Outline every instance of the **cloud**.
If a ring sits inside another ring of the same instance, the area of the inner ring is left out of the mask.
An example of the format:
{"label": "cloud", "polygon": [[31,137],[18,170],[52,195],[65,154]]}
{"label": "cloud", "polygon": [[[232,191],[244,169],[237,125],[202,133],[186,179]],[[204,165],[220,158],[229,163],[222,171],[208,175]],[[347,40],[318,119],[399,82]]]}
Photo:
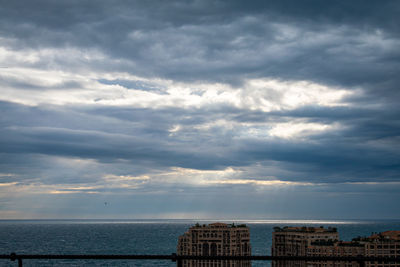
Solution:
{"label": "cloud", "polygon": [[[3,5],[2,36],[15,51],[24,51],[28,46],[34,51],[53,51],[50,60],[36,63],[36,67],[51,63],[53,68],[64,69],[89,68],[124,71],[150,78],[158,77],[182,81],[205,80],[212,82],[242,83],[243,76],[255,78],[265,77],[303,80],[347,86],[356,86],[367,82],[377,83],[397,78],[389,71],[396,69],[398,53],[398,32],[394,13],[398,8],[394,1],[377,4],[371,1],[360,3],[345,3],[341,1],[324,6],[314,2],[300,5],[290,1],[284,6],[280,3],[254,3],[247,7],[234,3],[206,3],[202,5],[194,3],[183,4],[178,1],[171,5],[138,3],[127,5],[118,1],[112,4],[105,1],[85,6],[75,3],[56,3],[43,2],[41,10],[31,7],[29,13],[9,3]],[[358,9],[357,15],[338,10]],[[69,51],[74,51],[81,57],[71,56]],[[58,10],[57,16],[49,16],[54,10]],[[95,50],[103,56],[91,56]],[[153,14],[152,21],[148,19],[147,13]],[[210,13],[210,6],[215,7],[214,11]],[[108,64],[101,64],[102,58]]]}
{"label": "cloud", "polygon": [[[3,102],[2,107],[6,111],[1,132],[3,153],[36,154],[87,159],[102,162],[117,162],[121,160],[150,168],[163,168],[176,167],[200,169],[222,169],[232,166],[252,166],[260,162],[276,161],[282,164],[278,169],[293,168],[292,164],[304,164],[309,167],[307,176],[300,173],[282,179],[309,179],[333,179],[332,181],[360,179],[380,179],[383,175],[387,179],[396,179],[397,149],[396,128],[388,119],[390,113],[379,114],[354,117],[352,108],[339,106],[334,109],[327,107],[331,115],[324,115],[324,108],[314,110],[301,107],[297,110],[263,112],[237,108],[204,110],[191,110],[175,108],[146,109],[97,107],[87,108],[56,107],[48,108],[29,107]],[[243,115],[252,112],[264,120],[244,119]],[[386,126],[374,127],[371,122],[381,123],[382,118],[387,118]],[[356,137],[359,142],[353,142]]]}
{"label": "cloud", "polygon": [[292,182],[276,180],[262,180],[242,179],[232,179],[228,180],[224,180],[212,181],[211,184],[228,184],[237,185],[250,184],[260,186],[296,186],[300,185],[307,186],[311,186],[314,184],[310,183]]}
{"label": "cloud", "polygon": [[[122,204],[132,207],[133,199],[139,203],[151,203],[149,217],[163,209],[163,201],[174,207],[164,214],[205,214],[212,200],[221,201],[209,214],[218,214],[222,204],[235,203],[239,207],[256,206],[248,215],[264,212],[267,201],[296,214],[297,209],[283,204],[301,198],[305,206],[320,198],[333,210],[337,195],[348,194],[347,202],[369,203],[378,210],[372,199],[378,200],[388,192],[395,193],[400,173],[399,150],[399,55],[400,37],[398,13],[400,6],[396,1],[336,1],[322,4],[318,1],[258,1],[244,4],[239,1],[153,1],[115,2],[41,1],[33,3],[3,1],[0,14],[0,183],[4,208],[0,214],[22,216],[33,195],[43,194],[34,214],[50,214],[57,211],[44,202],[56,196],[60,198],[58,205],[66,207],[64,214],[74,214],[67,208],[75,202],[72,198],[103,203],[102,196],[113,196]],[[129,208],[120,208],[119,214],[127,214]],[[272,210],[271,214],[282,214],[282,210]],[[13,194],[20,196],[26,194],[19,202]],[[161,197],[157,200],[149,198],[153,194]],[[197,207],[197,211],[190,211],[190,205]],[[205,195],[210,201],[201,202]],[[80,216],[88,211],[83,207]],[[236,198],[246,200],[238,204]]]}

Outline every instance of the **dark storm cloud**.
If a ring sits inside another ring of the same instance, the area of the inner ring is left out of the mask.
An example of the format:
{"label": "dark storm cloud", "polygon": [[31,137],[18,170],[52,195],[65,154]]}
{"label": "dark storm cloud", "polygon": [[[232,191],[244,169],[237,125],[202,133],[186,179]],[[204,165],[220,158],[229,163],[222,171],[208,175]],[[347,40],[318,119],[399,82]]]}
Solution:
{"label": "dark storm cloud", "polygon": [[[150,109],[92,108],[69,108],[68,113],[62,108],[36,108],[2,102],[0,108],[7,111],[1,121],[1,152],[7,154],[37,154],[53,156],[94,159],[100,162],[117,163],[121,158],[136,166],[148,166],[148,168],[167,168],[173,166],[198,169],[224,169],[231,166],[236,167],[250,166],[256,162],[279,162],[281,168],[296,172],[296,175],[284,176],[286,180],[315,182],[322,181],[332,183],[348,181],[397,181],[400,170],[398,143],[398,119],[392,112],[370,114],[361,110],[345,108],[332,109],[326,114],[319,109],[304,108],[297,111],[254,113],[261,118],[274,117],[269,121],[289,120],[300,116],[304,120],[341,122],[343,129],[332,132],[313,136],[310,142],[299,142],[295,140],[275,139],[255,139],[251,136],[238,138],[237,133],[217,127],[202,132],[192,127],[211,120],[226,119],[240,117],[240,122],[254,122],[254,118],[248,115],[249,111],[220,108],[208,111],[200,110],[167,109],[157,110]],[[171,136],[170,128],[177,123],[184,127],[177,136]],[[356,117],[352,112],[364,114]],[[244,120],[246,115],[250,120]]]}
{"label": "dark storm cloud", "polygon": [[178,80],[204,80],[224,82],[235,84],[240,83],[244,77],[270,77],[295,80],[308,80],[345,86],[363,87],[376,97],[390,96],[397,92],[399,61],[399,20],[397,15],[400,5],[395,1],[337,1],[326,3],[315,1],[265,1],[246,3],[227,1],[174,1],[162,2],[158,1],[127,3],[120,1],[85,2],[77,1],[56,1],[23,2],[3,1],[1,10],[0,30],[3,37],[15,38],[11,49],[66,47],[96,48],[113,58],[126,61],[106,66],[99,64],[90,67],[121,70],[149,77],[161,77]]}
{"label": "dark storm cloud", "polygon": [[[104,161],[114,161],[120,159],[127,159],[142,164],[149,162],[157,166],[178,166],[190,168],[214,168],[218,161],[222,161],[225,166],[229,160],[210,155],[216,150],[208,147],[200,148],[207,144],[197,143],[192,138],[188,141],[192,142],[191,147],[187,147],[185,143],[168,137],[168,129],[174,120],[168,118],[178,114],[172,110],[168,115],[151,110],[129,110],[129,119],[132,124],[111,121],[105,126],[108,119],[103,115],[85,114],[84,110],[73,112],[57,108],[52,109],[27,107],[19,105],[1,102],[0,108],[7,111],[1,119],[2,128],[0,132],[1,140],[1,153],[25,153],[88,158]],[[115,117],[115,112],[111,109],[109,115]],[[120,114],[124,114],[124,111],[116,111]],[[97,110],[95,114],[101,114]],[[199,136],[199,142],[203,139]],[[108,113],[105,108],[104,113]]]}

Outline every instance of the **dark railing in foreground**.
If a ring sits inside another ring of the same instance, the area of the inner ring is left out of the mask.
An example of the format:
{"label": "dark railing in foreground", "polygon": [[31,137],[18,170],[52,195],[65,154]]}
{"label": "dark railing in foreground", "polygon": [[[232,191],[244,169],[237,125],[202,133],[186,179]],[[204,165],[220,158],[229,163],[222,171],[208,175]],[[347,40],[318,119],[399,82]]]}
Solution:
{"label": "dark railing in foreground", "polygon": [[372,262],[389,263],[391,262],[400,263],[400,257],[365,257],[361,256],[353,257],[347,257],[331,256],[327,257],[317,256],[191,256],[177,255],[174,253],[170,255],[58,255],[52,254],[48,255],[42,254],[20,254],[12,253],[8,255],[0,255],[0,259],[7,259],[18,262],[18,266],[22,266],[22,261],[31,259],[78,260],[168,260],[174,262],[176,262],[178,267],[182,266],[182,260],[224,260],[247,261],[310,261],[314,262],[318,261],[325,262],[357,262],[360,267],[364,267],[366,262]]}

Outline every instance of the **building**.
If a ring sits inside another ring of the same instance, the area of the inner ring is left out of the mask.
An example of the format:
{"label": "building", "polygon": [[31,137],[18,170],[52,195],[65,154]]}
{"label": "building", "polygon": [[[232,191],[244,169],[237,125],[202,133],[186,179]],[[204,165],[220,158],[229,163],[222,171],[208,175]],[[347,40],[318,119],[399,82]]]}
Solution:
{"label": "building", "polygon": [[[344,257],[342,256],[356,257],[364,254],[364,245],[358,242],[353,241],[349,242],[340,241],[332,242],[320,242],[316,241],[318,242],[313,242],[307,247],[307,251],[306,256],[337,256]],[[359,267],[359,263],[355,262],[318,262],[308,261],[307,264],[308,267]]]}
{"label": "building", "polygon": [[[251,254],[250,235],[249,228],[244,225],[239,225],[220,223],[213,223],[208,225],[203,225],[197,224],[189,229],[186,233],[179,237],[178,241],[177,252],[178,255],[214,256],[250,256]],[[196,266],[201,267],[246,267],[251,266],[251,261],[233,261],[225,260],[221,261],[205,260],[183,260],[183,266],[188,267]]]}
{"label": "building", "polygon": [[[272,256],[306,256],[308,247],[314,242],[323,242],[332,243],[340,239],[336,228],[330,228],[326,229],[322,227],[282,227],[284,228],[275,227],[272,237]],[[272,261],[272,267],[303,267],[308,266],[307,262],[299,261]]]}
{"label": "building", "polygon": [[[388,231],[372,235],[369,237],[358,237],[349,242],[339,241],[339,237],[335,228],[322,229],[324,228],[292,227],[279,228],[278,226],[273,234],[273,238],[272,255],[282,256],[287,255],[310,256],[341,256],[339,257],[349,256],[353,257],[360,256],[398,257],[400,257],[400,231]],[[273,266],[277,267],[290,266],[325,267],[351,267],[360,266],[355,262],[317,262],[313,261],[301,262],[288,262],[273,262]],[[366,262],[365,266],[370,267],[400,267],[400,263],[390,262]],[[324,231],[326,233],[333,232],[330,234],[324,235]]]}
{"label": "building", "polygon": [[[365,250],[364,255],[367,256],[395,257],[400,257],[400,231],[387,231],[383,232],[374,234],[369,237],[360,238],[353,239],[363,244]],[[400,267],[400,263],[391,262],[387,263],[379,262],[367,262],[365,267]]]}

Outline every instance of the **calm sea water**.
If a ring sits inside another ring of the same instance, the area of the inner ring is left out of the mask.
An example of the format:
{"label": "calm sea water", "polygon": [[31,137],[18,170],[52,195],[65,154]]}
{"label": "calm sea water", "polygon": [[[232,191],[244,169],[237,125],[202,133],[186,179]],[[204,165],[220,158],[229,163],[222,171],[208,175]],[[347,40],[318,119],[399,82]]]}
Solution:
{"label": "calm sea water", "polygon": [[[13,252],[23,254],[170,254],[175,252],[178,236],[182,234],[191,226],[197,222],[208,223],[211,221],[171,220],[119,220],[113,221],[107,220],[55,220],[47,221],[36,220],[32,221],[24,220],[13,221],[9,220],[0,220],[0,254],[9,254]],[[326,226],[337,227],[342,240],[351,240],[352,237],[369,235],[373,232],[379,232],[387,230],[400,230],[400,221],[275,221],[234,221],[238,223],[246,223],[250,228],[251,233],[252,255],[271,255],[272,232],[274,226],[294,225],[299,226]],[[24,266],[176,266],[170,261],[125,261],[121,260],[109,261],[91,260],[87,261],[55,260],[24,260]],[[16,262],[11,262],[7,260],[0,260],[0,266],[17,266]],[[266,262],[253,262],[253,266],[266,266]],[[229,224],[233,221],[225,221]]]}

